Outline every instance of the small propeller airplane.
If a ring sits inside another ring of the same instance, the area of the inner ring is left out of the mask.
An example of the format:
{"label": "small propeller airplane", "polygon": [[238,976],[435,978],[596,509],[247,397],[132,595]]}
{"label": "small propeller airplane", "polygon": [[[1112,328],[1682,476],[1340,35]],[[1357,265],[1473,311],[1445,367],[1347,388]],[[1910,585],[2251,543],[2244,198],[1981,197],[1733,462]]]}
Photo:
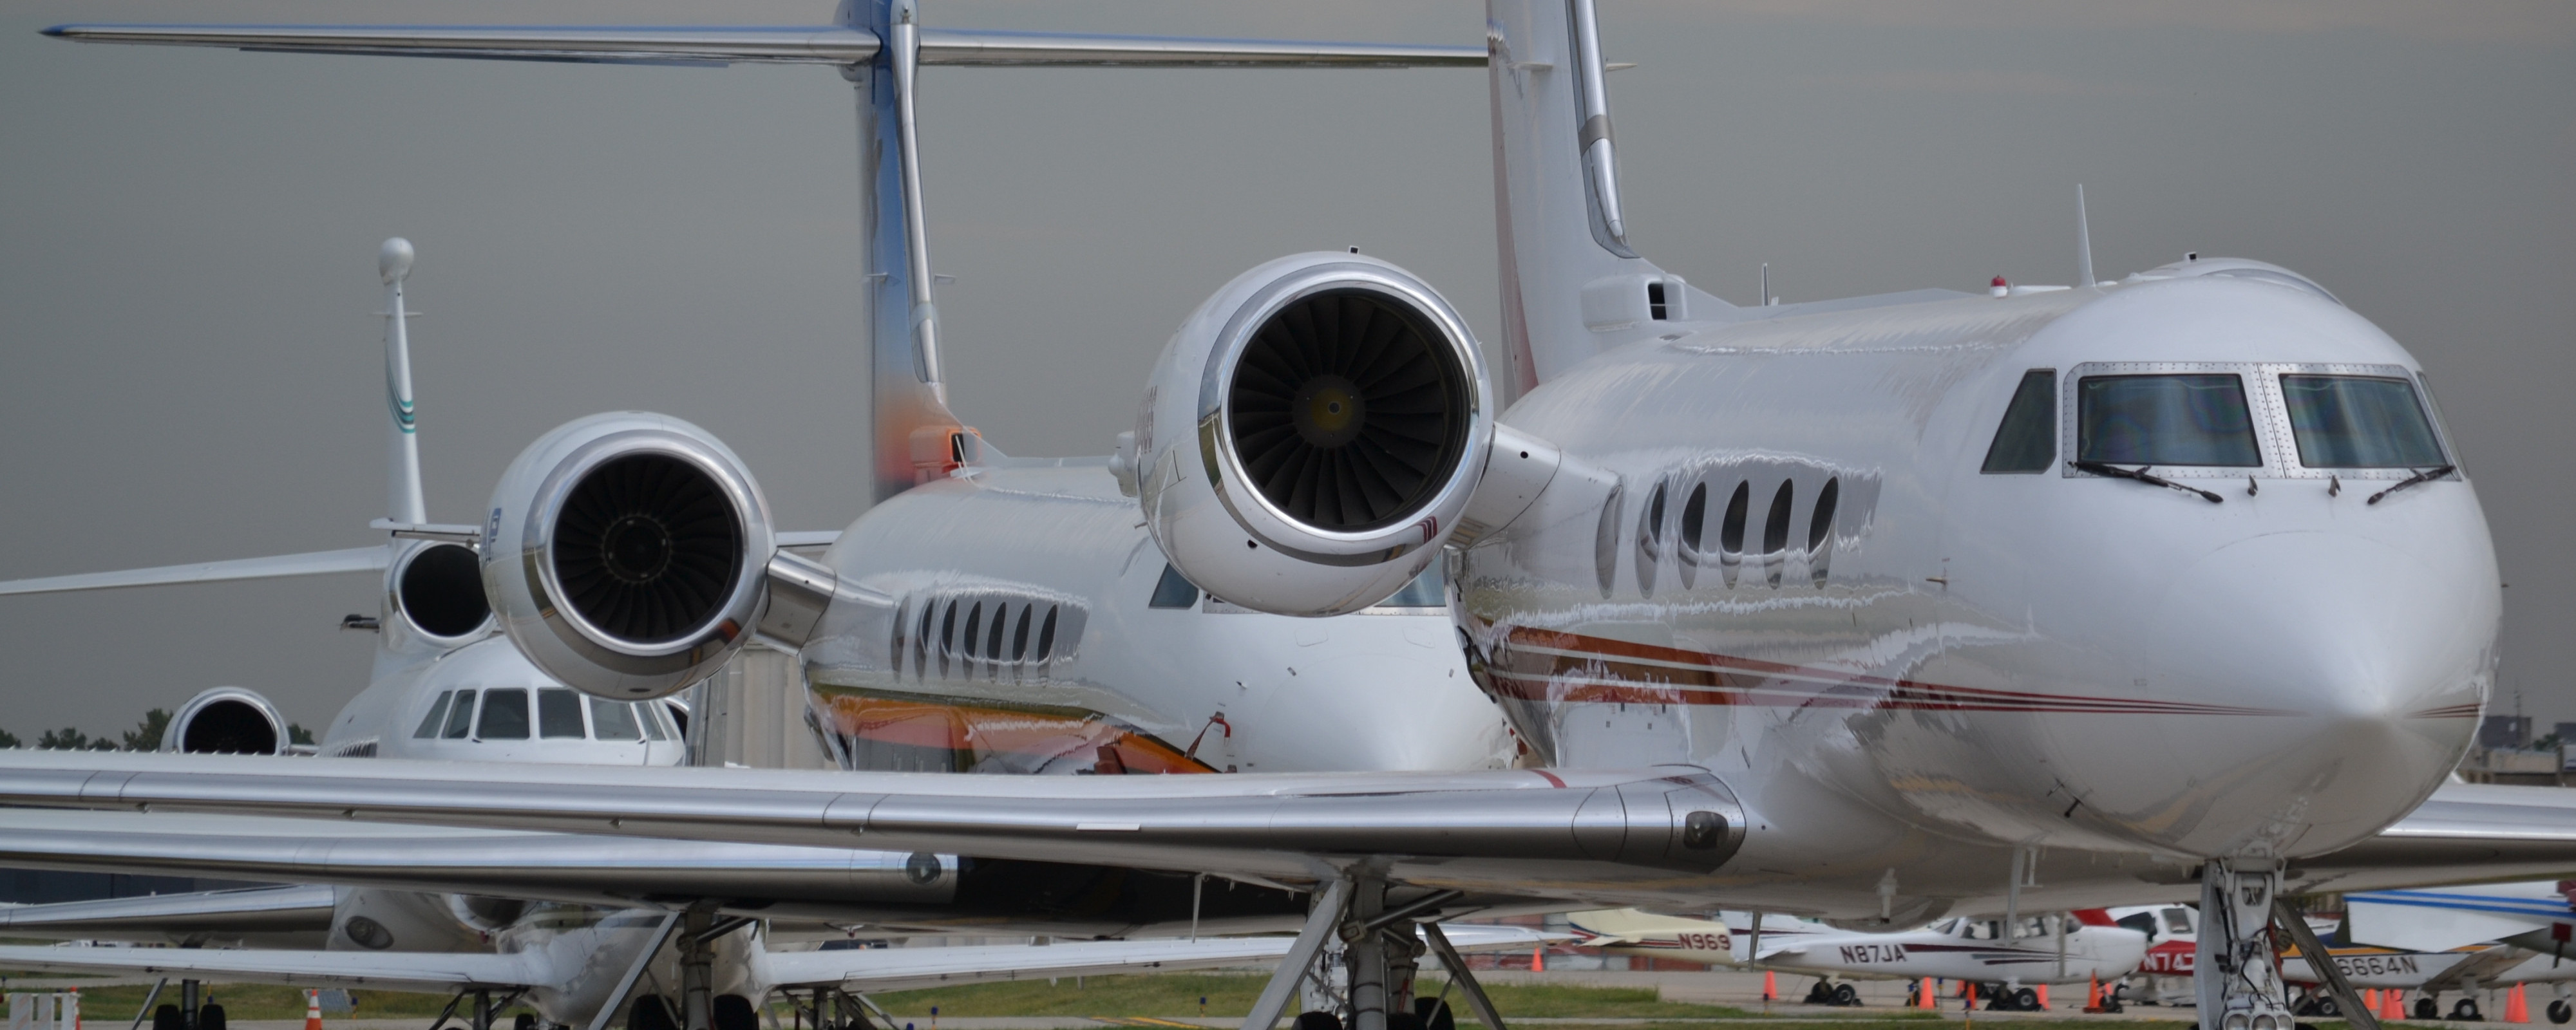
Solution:
{"label": "small propeller airplane", "polygon": [[2104,909],[2006,920],[1949,918],[1921,928],[1895,932],[1838,929],[1820,922],[1766,914],[1756,935],[1750,913],[1731,913],[1723,920],[1692,919],[1623,909],[1569,914],[1573,929],[1594,936],[1579,942],[1608,952],[1817,974],[1808,1001],[1836,1005],[1859,1005],[1858,990],[1834,978],[1921,980],[1931,978],[2000,985],[1983,996],[2001,1009],[2039,1009],[2038,995],[2026,985],[2117,981],[2136,969],[2146,953],[2146,934],[2114,923]]}

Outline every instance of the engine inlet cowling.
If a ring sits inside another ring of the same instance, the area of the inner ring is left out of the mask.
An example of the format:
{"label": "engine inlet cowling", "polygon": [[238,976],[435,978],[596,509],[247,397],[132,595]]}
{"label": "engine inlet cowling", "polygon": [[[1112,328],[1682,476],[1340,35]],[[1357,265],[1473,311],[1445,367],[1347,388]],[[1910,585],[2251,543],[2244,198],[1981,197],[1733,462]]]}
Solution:
{"label": "engine inlet cowling", "polygon": [[1281,614],[1332,615],[1375,604],[1421,572],[1459,522],[1481,473],[1493,430],[1479,348],[1458,313],[1430,287],[1395,265],[1358,255],[1327,253],[1282,258],[1246,272],[1206,301],[1178,330],[1156,366],[1129,456],[1150,529],[1170,559],[1192,582],[1232,603]]}
{"label": "engine inlet cowling", "polygon": [[195,695],[172,715],[160,745],[160,751],[201,754],[285,754],[290,744],[288,724],[275,705],[260,694],[242,687],[212,687]]}
{"label": "engine inlet cowling", "polygon": [[550,675],[591,694],[626,699],[660,697],[710,675],[752,633],[765,603],[764,569],[773,549],[774,534],[765,502],[743,463],[709,433],[681,420],[642,413],[614,413],[577,420],[542,437],[515,461],[494,494],[482,551],[483,582],[508,634],[523,653]]}

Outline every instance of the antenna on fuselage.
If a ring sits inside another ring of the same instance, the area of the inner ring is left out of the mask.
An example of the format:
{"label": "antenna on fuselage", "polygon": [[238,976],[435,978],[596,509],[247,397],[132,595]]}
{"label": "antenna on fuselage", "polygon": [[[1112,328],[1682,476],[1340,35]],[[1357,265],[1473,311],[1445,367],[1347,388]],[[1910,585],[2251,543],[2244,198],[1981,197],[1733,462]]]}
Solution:
{"label": "antenna on fuselage", "polygon": [[1768,265],[1766,261],[1760,265],[1759,306],[1771,306],[1771,293],[1768,286]]}
{"label": "antenna on fuselage", "polygon": [[2076,190],[2078,205],[2078,254],[2079,264],[2077,282],[2080,287],[2092,287],[2096,282],[2093,258],[2089,237],[2089,231],[2083,185],[2079,183]]}
{"label": "antenna on fuselage", "polygon": [[416,436],[416,411],[408,358],[407,319],[416,315],[405,310],[404,283],[416,255],[412,244],[402,237],[388,238],[379,249],[379,270],[386,289],[384,310],[379,314],[386,319],[386,388],[389,413],[389,468],[387,520],[413,526],[427,522]]}

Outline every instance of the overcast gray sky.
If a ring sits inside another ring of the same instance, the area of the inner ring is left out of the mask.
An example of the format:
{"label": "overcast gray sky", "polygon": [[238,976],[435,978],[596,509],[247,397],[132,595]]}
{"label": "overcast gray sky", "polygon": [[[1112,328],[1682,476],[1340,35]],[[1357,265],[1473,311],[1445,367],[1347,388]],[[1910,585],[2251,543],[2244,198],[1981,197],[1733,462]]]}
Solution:
{"label": "overcast gray sky", "polygon": [[[416,242],[414,356],[430,516],[471,522],[505,463],[538,432],[597,409],[660,409],[707,425],[749,460],[789,528],[839,528],[861,510],[863,366],[854,323],[856,166],[851,89],[823,68],[624,68],[83,46],[37,36],[65,21],[818,23],[830,2],[191,2],[12,3],[0,19],[0,579],[362,545],[384,502],[376,243],[398,233]],[[2198,251],[2274,260],[2314,276],[2413,349],[2429,369],[2486,507],[2509,584],[2502,709],[2576,720],[2576,549],[2566,542],[2576,501],[2576,339],[2576,6],[2560,2],[2331,0],[1601,2],[1613,91],[1633,240],[1644,254],[1726,298],[1749,301],[1759,261],[1789,299],[2073,277],[2073,184],[2087,184],[2098,268],[2117,276]],[[925,72],[922,139],[931,223],[955,408],[1007,452],[1100,453],[1131,419],[1148,363],[1188,310],[1240,269],[1289,251],[1356,245],[1425,274],[1491,338],[1497,320],[1485,85],[1479,71],[940,70]],[[308,726],[321,724],[364,682],[373,639],[333,629],[342,613],[376,611],[375,582],[359,577],[0,600],[0,728],[114,730],[211,684],[262,689]],[[1480,4],[924,0],[932,26],[1478,43]]]}

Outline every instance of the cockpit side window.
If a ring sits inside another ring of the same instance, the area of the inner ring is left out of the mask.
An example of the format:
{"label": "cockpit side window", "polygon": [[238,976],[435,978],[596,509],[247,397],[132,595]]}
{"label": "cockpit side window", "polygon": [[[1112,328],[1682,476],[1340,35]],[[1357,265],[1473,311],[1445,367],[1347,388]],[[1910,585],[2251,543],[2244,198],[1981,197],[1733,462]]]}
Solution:
{"label": "cockpit side window", "polygon": [[2031,369],[2024,374],[2008,405],[1980,470],[1985,474],[2045,472],[2053,465],[2056,451],[2058,402],[2055,369]]}
{"label": "cockpit side window", "polygon": [[2170,908],[2162,910],[2167,926],[2168,932],[2176,934],[2188,934],[2192,932],[2189,911],[2178,908]]}
{"label": "cockpit side window", "polygon": [[538,693],[539,735],[544,738],[564,738],[579,739],[585,736],[580,701],[572,690],[565,688],[541,688]]}
{"label": "cockpit side window", "polygon": [[2426,413],[2411,384],[2400,378],[2286,373],[2280,377],[2283,399],[2301,464],[2310,468],[2368,468],[2437,467],[2446,463]]}
{"label": "cockpit side window", "polygon": [[590,698],[589,703],[596,739],[604,741],[636,742],[641,738],[631,703],[613,701],[601,698]]}
{"label": "cockpit side window", "polygon": [[2241,377],[2232,373],[2084,376],[2077,387],[2077,461],[2150,466],[2259,467],[2262,463]]}
{"label": "cockpit side window", "polygon": [[1174,567],[1168,564],[1156,586],[1149,602],[1149,607],[1156,609],[1190,609],[1198,603],[1199,590]]}
{"label": "cockpit side window", "polygon": [[442,691],[435,699],[413,735],[414,739],[430,739],[437,735],[445,718],[447,706],[455,691]]}
{"label": "cockpit side window", "polygon": [[445,739],[465,739],[469,734],[475,708],[476,690],[458,690],[441,736]]}
{"label": "cockpit side window", "polygon": [[494,689],[486,691],[476,735],[481,740],[523,740],[529,737],[530,726],[527,691],[523,689]]}
{"label": "cockpit side window", "polygon": [[1447,605],[1441,563],[1434,562],[1420,574],[1374,608],[1441,607]]}

